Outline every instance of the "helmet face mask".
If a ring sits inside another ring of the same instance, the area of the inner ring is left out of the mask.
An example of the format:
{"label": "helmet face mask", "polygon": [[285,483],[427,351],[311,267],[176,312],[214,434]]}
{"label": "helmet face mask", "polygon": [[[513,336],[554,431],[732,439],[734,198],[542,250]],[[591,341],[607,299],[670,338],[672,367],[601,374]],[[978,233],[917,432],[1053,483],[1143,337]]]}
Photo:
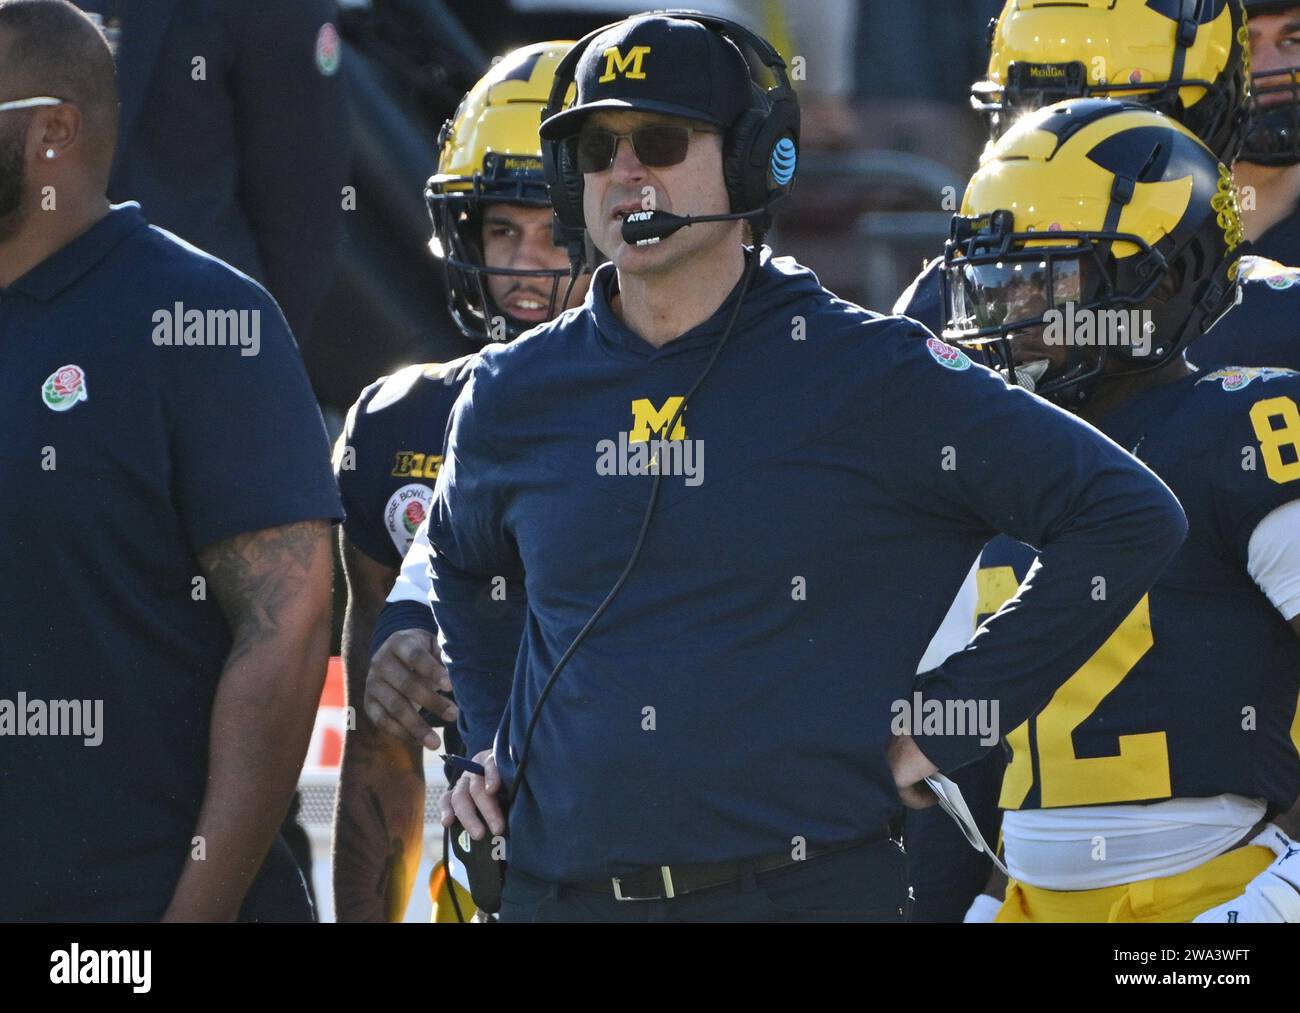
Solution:
{"label": "helmet face mask", "polygon": [[1244,137],[1250,76],[1249,39],[1241,0],[1209,0],[1196,8],[1195,18],[1182,18],[1179,0],[1080,0],[1067,4],[1035,0],[1007,0],[1001,15],[990,24],[990,59],[988,77],[972,86],[971,103],[988,121],[991,140],[996,141],[1020,116],[1059,101],[1080,98],[1106,98],[1141,103],[1183,122],[1228,165],[1236,158]]}
{"label": "helmet face mask", "polygon": [[[1250,116],[1240,159],[1244,161],[1265,166],[1280,167],[1300,164],[1300,66],[1272,71],[1262,72],[1254,76]],[[1283,102],[1265,103],[1265,99],[1275,95],[1285,95]]]}
{"label": "helmet face mask", "polygon": [[[1088,84],[1086,68],[1080,60],[1065,64],[1033,64],[1013,62],[1008,69],[1008,85],[1003,89],[991,88],[988,82],[981,82],[972,87],[972,106],[986,116],[991,139],[996,141],[1017,118],[1060,101],[1083,98],[1111,99],[1137,102],[1184,122],[1198,119],[1184,108],[1182,94],[1185,89],[1199,89],[1208,105],[1215,105],[1212,82],[1204,80],[1183,80],[1177,83],[1157,82],[1141,89],[1129,84]],[[1245,129],[1242,123],[1245,114],[1216,116],[1214,125],[1204,132],[1214,150],[1222,149],[1230,156],[1241,147]],[[1200,135],[1203,129],[1197,124],[1192,128]]]}
{"label": "helmet face mask", "polygon": [[[1252,90],[1246,134],[1240,158],[1244,161],[1270,167],[1282,167],[1300,164],[1300,66],[1285,66],[1256,71],[1252,76]],[[1251,12],[1252,24],[1259,28],[1259,38],[1270,48],[1281,44],[1282,33],[1289,33],[1289,25],[1300,2],[1289,3],[1246,0],[1247,9]],[[1257,16],[1265,19],[1256,25]],[[1274,16],[1289,15],[1285,19]]]}
{"label": "helmet face mask", "polygon": [[[1081,403],[1105,370],[1110,351],[1105,343],[1082,345],[1056,339],[1062,322],[1083,314],[1095,314],[1143,304],[1165,273],[1164,258],[1140,237],[1129,233],[1098,231],[1015,231],[1013,212],[1000,209],[988,216],[954,219],[951,240],[946,244],[941,283],[950,321],[942,337],[973,353],[1013,383],[1031,381],[1033,390],[1043,396]],[[1119,269],[1109,250],[1114,243],[1130,243],[1141,251],[1137,259],[1146,269]],[[1136,346],[1142,343],[1142,336],[1124,334]],[[1118,315],[1122,330],[1125,317]]]}
{"label": "helmet face mask", "polygon": [[450,312],[463,333],[487,341],[511,340],[536,324],[518,319],[496,304],[490,290],[489,279],[514,279],[517,285],[530,281],[548,297],[546,320],[556,316],[571,272],[567,268],[545,269],[517,269],[488,265],[483,252],[483,222],[485,211],[494,204],[550,209],[544,182],[522,177],[516,168],[508,179],[497,166],[506,161],[488,154],[488,173],[477,173],[460,189],[450,189],[445,182],[436,188],[432,180],[424,192],[434,231],[430,246],[445,270]]}
{"label": "helmet face mask", "polygon": [[[508,206],[551,210],[551,203],[542,163],[538,124],[550,92],[556,69],[572,44],[568,42],[548,42],[521,47],[503,58],[468,92],[438,136],[438,170],[426,183],[424,194],[432,225],[430,248],[444,271],[449,311],[464,335],[484,341],[509,341],[543,321],[519,319],[497,303],[493,289],[502,294],[519,285],[534,289],[548,300],[545,321],[556,316],[574,278],[569,267],[519,269],[486,262],[483,224],[489,208]],[[561,247],[557,262],[569,263]]]}
{"label": "helmet face mask", "polygon": [[1086,99],[1060,103],[1027,116],[989,149],[967,188],[960,214],[954,218],[939,279],[949,320],[942,337],[978,355],[1007,378],[1074,409],[1081,408],[1104,377],[1161,368],[1178,357],[1188,342],[1211,328],[1239,299],[1236,268],[1242,249],[1242,222],[1230,172],[1185,126],[1141,104]]}

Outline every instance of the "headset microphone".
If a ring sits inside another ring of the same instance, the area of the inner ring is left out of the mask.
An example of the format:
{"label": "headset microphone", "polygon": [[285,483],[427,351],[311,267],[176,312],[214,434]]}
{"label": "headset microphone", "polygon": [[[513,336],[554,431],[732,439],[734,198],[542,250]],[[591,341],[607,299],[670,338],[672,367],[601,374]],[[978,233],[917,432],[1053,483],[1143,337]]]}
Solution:
{"label": "headset microphone", "polygon": [[622,240],[626,243],[641,246],[654,244],[683,228],[698,223],[732,221],[758,218],[768,213],[767,207],[747,212],[714,215],[682,216],[655,210],[638,211],[630,214],[624,220],[621,231]]}

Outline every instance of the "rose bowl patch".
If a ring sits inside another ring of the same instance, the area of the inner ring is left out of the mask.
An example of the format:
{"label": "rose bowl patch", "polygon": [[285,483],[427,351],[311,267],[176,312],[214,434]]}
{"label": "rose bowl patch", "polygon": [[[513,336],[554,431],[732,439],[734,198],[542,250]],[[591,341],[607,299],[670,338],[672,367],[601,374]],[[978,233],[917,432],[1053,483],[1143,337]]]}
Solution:
{"label": "rose bowl patch", "polygon": [[74,364],[68,364],[60,367],[48,376],[42,385],[41,392],[42,400],[46,407],[55,412],[66,412],[78,403],[88,400],[85,370]]}
{"label": "rose bowl patch", "polygon": [[956,371],[968,370],[973,363],[963,351],[935,337],[927,338],[926,345],[927,349],[936,362],[948,369]]}
{"label": "rose bowl patch", "polygon": [[417,530],[426,517],[433,497],[432,489],[425,484],[411,483],[400,487],[389,499],[384,509],[384,519],[386,527],[399,553],[404,556],[411,546]]}
{"label": "rose bowl patch", "polygon": [[339,34],[332,23],[327,22],[321,26],[318,32],[315,44],[315,62],[320,73],[324,76],[333,76],[337,71],[340,63],[341,45]]}

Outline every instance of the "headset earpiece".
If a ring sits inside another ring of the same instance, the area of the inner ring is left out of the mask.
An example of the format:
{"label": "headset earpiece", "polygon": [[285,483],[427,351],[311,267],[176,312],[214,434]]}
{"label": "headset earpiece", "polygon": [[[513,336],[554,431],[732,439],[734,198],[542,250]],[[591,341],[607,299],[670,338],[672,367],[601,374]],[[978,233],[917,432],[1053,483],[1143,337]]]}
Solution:
{"label": "headset earpiece", "polygon": [[731,128],[724,140],[723,153],[723,172],[725,185],[730,199],[730,212],[740,213],[762,206],[764,194],[755,194],[754,175],[750,166],[759,135],[766,120],[766,110],[761,106],[747,109]]}
{"label": "headset earpiece", "polygon": [[582,175],[578,170],[575,162],[572,138],[542,142],[543,165],[557,228],[557,234],[563,234],[566,246],[569,241],[579,238],[578,234],[585,230],[583,207],[584,184]]}
{"label": "headset earpiece", "polygon": [[[585,220],[583,210],[583,179],[575,163],[572,139],[541,140],[543,169],[553,210],[556,244],[568,247],[572,254],[585,237]],[[588,44],[605,29],[600,27],[577,42],[556,68],[550,96],[541,114],[542,122],[563,109],[569,90],[573,86],[577,65]]]}
{"label": "headset earpiece", "polygon": [[800,113],[797,100],[777,92],[765,114],[760,115],[746,147],[735,154],[743,161],[741,191],[746,210],[772,207],[787,197],[793,188],[798,159],[798,143],[800,123]]}

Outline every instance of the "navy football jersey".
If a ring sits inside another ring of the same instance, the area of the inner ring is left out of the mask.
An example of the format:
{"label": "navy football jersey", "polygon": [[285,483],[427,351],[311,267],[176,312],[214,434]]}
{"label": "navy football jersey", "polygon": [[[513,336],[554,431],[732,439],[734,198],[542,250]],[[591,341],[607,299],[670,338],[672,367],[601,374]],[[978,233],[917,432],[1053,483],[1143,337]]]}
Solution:
{"label": "navy football jersey", "polygon": [[[1165,573],[1103,647],[1056,692],[1045,708],[1006,736],[1011,756],[1000,799],[1002,809],[1030,809],[1129,803],[1232,793],[1266,800],[1285,811],[1300,793],[1300,715],[1300,640],[1247,572],[1248,543],[1257,523],[1274,509],[1300,496],[1300,373],[1273,369],[1233,368],[1197,374],[1140,394],[1097,422],[1100,429],[1131,451],[1163,478],[1183,504],[1189,523],[1189,537]],[[1035,560],[1032,548],[1001,536],[984,548],[978,573],[980,620],[1013,595]]]}
{"label": "navy football jersey", "polygon": [[351,408],[334,452],[334,468],[347,516],[343,526],[349,540],[375,561],[397,570],[426,514],[443,457],[443,444],[452,408],[477,359],[476,353],[444,364],[416,364],[368,385]]}
{"label": "navy football jersey", "polygon": [[940,277],[942,271],[943,257],[936,257],[925,265],[920,273],[899,297],[893,308],[893,313],[907,316],[918,321],[935,334],[940,336],[947,325],[947,307],[943,305]]}
{"label": "navy football jersey", "polygon": [[1276,223],[1251,244],[1252,253],[1288,265],[1300,265],[1300,203],[1298,203],[1286,217]]}
{"label": "navy football jersey", "polygon": [[1258,256],[1242,258],[1242,302],[1208,332],[1191,344],[1187,356],[1199,367],[1208,371],[1243,364],[1300,370],[1300,269]]}

